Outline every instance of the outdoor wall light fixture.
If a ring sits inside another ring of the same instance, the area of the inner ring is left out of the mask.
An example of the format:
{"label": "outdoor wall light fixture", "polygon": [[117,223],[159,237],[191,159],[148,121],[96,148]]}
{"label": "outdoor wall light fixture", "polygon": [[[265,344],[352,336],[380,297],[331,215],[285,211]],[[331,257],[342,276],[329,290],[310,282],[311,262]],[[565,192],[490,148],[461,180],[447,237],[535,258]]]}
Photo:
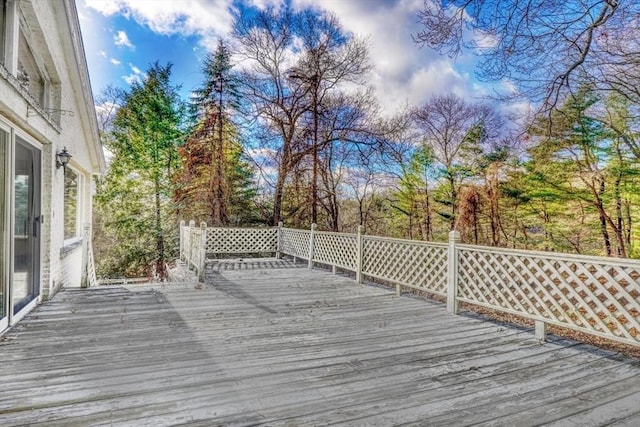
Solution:
{"label": "outdoor wall light fixture", "polygon": [[70,153],[68,151],[65,146],[62,150],[56,153],[56,169],[58,169],[62,167],[66,169],[67,164],[68,164],[71,157],[72,157]]}

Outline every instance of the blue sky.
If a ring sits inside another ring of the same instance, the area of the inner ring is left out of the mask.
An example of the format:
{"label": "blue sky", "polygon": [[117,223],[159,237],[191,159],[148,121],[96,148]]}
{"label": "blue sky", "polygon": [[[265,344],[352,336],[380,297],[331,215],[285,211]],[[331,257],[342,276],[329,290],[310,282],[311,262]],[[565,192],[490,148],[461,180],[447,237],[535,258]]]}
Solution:
{"label": "blue sky", "polygon": [[[145,69],[155,61],[173,63],[173,83],[182,85],[184,96],[201,84],[200,62],[207,51],[214,49],[218,36],[227,36],[232,24],[232,11],[245,7],[282,6],[283,0],[76,0],[93,90],[96,95],[109,84],[126,88],[131,81],[142,76]],[[487,90],[473,79],[473,56],[463,56],[454,64],[452,60],[427,49],[420,49],[411,41],[411,35],[418,30],[417,13],[423,4],[423,0],[285,0],[295,8],[307,8],[324,9],[335,13],[347,31],[369,38],[370,54],[374,67],[370,80],[385,112],[391,112],[405,105],[419,105],[434,94],[452,92],[462,96],[478,97]]]}

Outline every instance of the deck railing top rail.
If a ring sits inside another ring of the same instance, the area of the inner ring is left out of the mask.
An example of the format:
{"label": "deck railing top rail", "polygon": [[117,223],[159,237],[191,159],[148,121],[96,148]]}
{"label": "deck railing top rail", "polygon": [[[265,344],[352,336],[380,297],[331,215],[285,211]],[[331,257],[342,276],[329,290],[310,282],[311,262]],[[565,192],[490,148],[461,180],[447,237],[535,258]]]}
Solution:
{"label": "deck railing top rail", "polygon": [[566,261],[572,260],[579,262],[596,262],[613,266],[626,265],[633,267],[640,267],[640,260],[624,258],[605,257],[599,256],[577,254],[542,251],[538,251],[523,249],[516,249],[466,244],[457,244],[458,249],[467,249],[480,252],[501,253],[513,255],[521,255],[525,256],[549,259],[556,259]]}

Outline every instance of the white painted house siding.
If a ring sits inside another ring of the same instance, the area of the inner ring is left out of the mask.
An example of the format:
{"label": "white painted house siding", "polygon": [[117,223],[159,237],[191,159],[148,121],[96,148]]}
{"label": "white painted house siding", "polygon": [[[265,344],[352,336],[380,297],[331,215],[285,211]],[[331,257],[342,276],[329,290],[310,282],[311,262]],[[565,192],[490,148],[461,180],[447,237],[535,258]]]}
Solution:
{"label": "white painted house siding", "polygon": [[[74,0],[6,0],[7,11],[17,10],[18,16],[8,17],[21,25],[39,69],[46,78],[44,96],[35,102],[18,79],[18,66],[11,57],[10,38],[15,36],[15,31],[2,37],[5,48],[4,61],[0,61],[0,123],[41,151],[41,194],[40,198],[42,222],[40,232],[40,300],[53,294],[62,286],[81,287],[86,261],[85,245],[82,244],[85,225],[91,223],[93,176],[104,171],[105,163],[99,140],[95,112]],[[65,238],[64,205],[65,173],[63,168],[56,168],[55,154],[65,147],[72,156],[69,167],[78,177],[78,211],[75,236]],[[5,287],[11,287],[11,277]],[[14,314],[14,322],[20,317]]]}

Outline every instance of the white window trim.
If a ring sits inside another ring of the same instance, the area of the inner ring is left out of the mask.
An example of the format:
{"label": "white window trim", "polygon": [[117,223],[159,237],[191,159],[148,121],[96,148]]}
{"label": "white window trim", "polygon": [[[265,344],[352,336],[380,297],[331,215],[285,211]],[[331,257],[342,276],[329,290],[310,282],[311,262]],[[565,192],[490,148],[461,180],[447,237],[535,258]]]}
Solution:
{"label": "white window trim", "polygon": [[[65,166],[75,173],[77,177],[76,209],[75,236],[70,237],[63,240],[63,249],[69,247],[74,247],[81,242],[83,238],[82,233],[82,221],[83,215],[85,183],[84,174],[78,169],[69,164]],[[66,218],[64,218],[65,213],[64,198],[63,199],[63,225],[64,223]],[[65,190],[64,185],[64,176],[63,179],[63,195]],[[65,231],[63,226],[63,237]]]}
{"label": "white window trim", "polygon": [[5,221],[2,225],[7,233],[2,242],[5,259],[0,261],[5,263],[4,276],[2,279],[4,283],[4,294],[0,301],[6,311],[5,316],[0,322],[0,332],[4,330],[8,327],[12,317],[13,307],[11,302],[12,296],[11,281],[13,266],[13,255],[12,220],[14,214],[13,203],[12,164],[13,154],[13,128],[9,125],[0,119],[0,129],[8,134],[8,142],[5,154],[5,170],[7,181],[6,183],[5,200],[0,200],[2,208],[6,210]]}

